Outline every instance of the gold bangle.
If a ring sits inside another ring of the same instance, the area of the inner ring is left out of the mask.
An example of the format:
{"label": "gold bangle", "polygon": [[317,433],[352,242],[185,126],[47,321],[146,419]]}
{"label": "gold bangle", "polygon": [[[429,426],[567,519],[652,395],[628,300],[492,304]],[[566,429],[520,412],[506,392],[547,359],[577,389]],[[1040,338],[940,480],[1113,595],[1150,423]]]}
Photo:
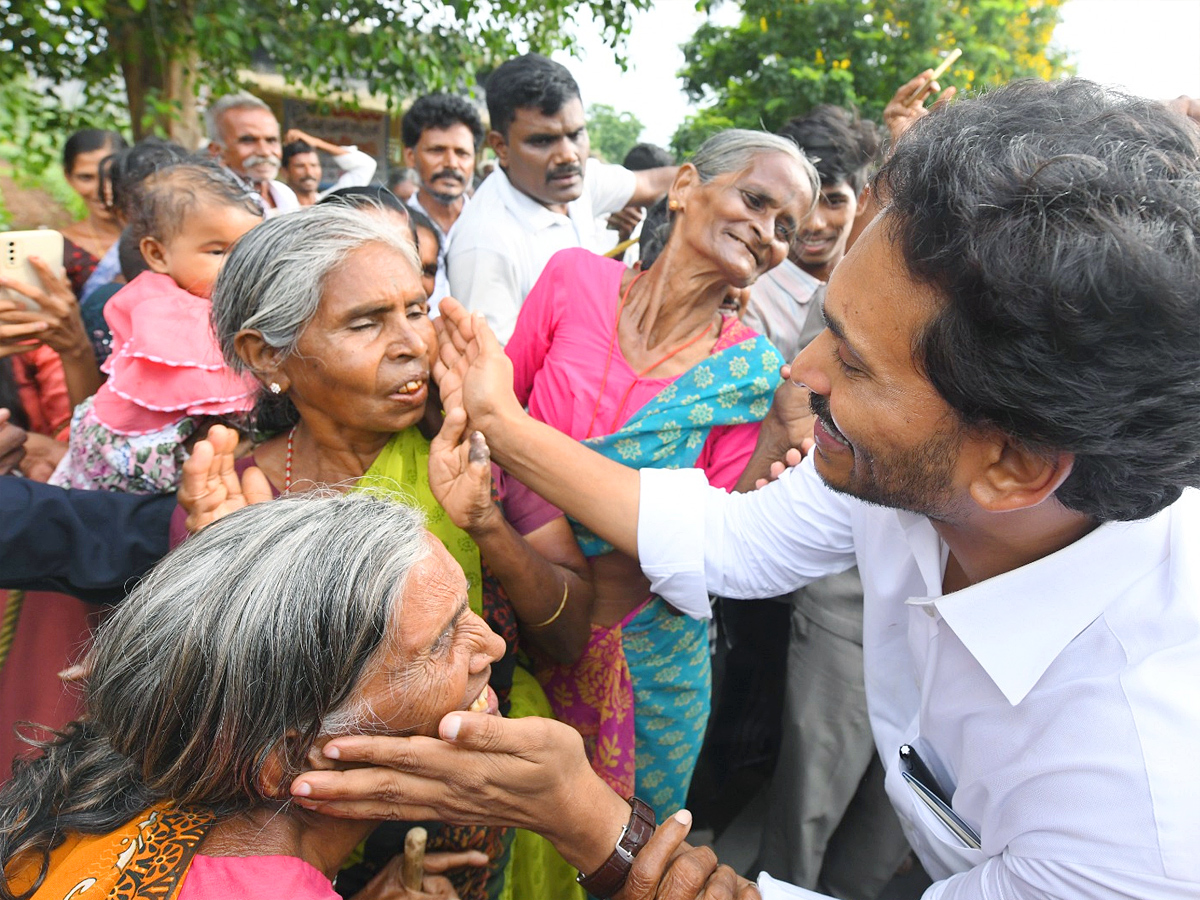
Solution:
{"label": "gold bangle", "polygon": [[540,623],[532,624],[528,627],[537,628],[541,628],[549,625],[558,619],[565,608],[568,597],[568,585],[564,580],[564,591],[562,599],[556,611],[547,619]]}

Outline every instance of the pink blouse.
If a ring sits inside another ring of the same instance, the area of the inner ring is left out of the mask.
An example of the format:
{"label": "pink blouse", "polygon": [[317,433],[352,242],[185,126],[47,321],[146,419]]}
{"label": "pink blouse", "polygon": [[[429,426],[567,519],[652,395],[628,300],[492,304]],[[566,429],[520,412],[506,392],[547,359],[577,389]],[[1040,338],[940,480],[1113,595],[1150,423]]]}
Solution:
{"label": "pink blouse", "polygon": [[[623,356],[618,341],[612,341],[624,264],[575,247],[554,254],[526,299],[506,351],[514,366],[514,390],[533,417],[579,440],[593,436],[614,432],[675,379],[671,378],[639,378]],[[705,472],[711,484],[729,490],[737,482],[754,449],[760,427],[758,423],[712,427],[695,465]],[[611,340],[613,351],[603,395],[599,397]],[[617,407],[629,390],[623,410]]]}
{"label": "pink blouse", "polygon": [[193,859],[177,896],[177,900],[278,900],[285,897],[291,900],[342,900],[327,877],[304,860],[289,856],[213,857],[197,854]]}

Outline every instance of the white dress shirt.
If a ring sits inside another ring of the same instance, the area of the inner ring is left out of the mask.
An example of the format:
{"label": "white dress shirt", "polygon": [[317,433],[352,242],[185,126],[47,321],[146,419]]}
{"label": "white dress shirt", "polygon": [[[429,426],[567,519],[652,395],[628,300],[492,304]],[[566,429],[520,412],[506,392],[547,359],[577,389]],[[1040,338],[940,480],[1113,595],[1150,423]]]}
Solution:
{"label": "white dress shirt", "polygon": [[[638,536],[640,559],[654,590],[680,608],[706,603],[708,593],[745,598],[776,595],[858,562],[864,589],[864,651],[868,705],[877,748],[887,770],[886,787],[910,842],[935,882],[925,900],[1098,900],[1200,897],[1200,494],[1191,489],[1169,508],[1146,521],[1105,524],[1064,549],[1018,569],[942,597],[947,550],[926,517],[876,506],[836,493],[822,482],[809,458],[764,489],[743,495],[714,490],[693,470],[642,469]],[[905,742],[917,747],[961,818],[981,836],[981,850],[967,847],[928,810],[901,776],[898,749]],[[805,896],[777,888],[764,878],[765,899]]]}
{"label": "white dress shirt", "polygon": [[439,314],[437,305],[445,296],[450,296],[449,283],[447,274],[446,261],[450,238],[455,232],[458,221],[471,201],[471,197],[464,193],[461,198],[463,203],[458,216],[448,232],[443,232],[441,227],[419,201],[419,191],[413,194],[407,202],[407,206],[420,212],[428,218],[440,237],[440,244],[434,290],[428,299],[430,318],[436,318]]}
{"label": "white dress shirt", "polygon": [[450,293],[472,311],[483,313],[502,344],[511,337],[521,305],[552,255],[562,249],[580,246],[597,252],[603,248],[603,233],[597,226],[597,217],[624,208],[636,189],[636,174],[622,167],[588,160],[584,172],[584,188],[581,197],[567,205],[568,215],[555,212],[513,187],[503,170],[497,169],[485,180],[456,222],[446,257]]}

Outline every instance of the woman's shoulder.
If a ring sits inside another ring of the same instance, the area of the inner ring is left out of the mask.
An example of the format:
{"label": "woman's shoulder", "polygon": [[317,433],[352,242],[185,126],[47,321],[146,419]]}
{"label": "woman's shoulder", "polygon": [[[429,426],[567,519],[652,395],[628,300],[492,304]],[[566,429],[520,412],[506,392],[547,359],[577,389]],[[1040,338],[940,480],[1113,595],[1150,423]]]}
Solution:
{"label": "woman's shoulder", "polygon": [[589,276],[602,275],[619,279],[627,269],[622,261],[609,258],[582,247],[571,247],[556,252],[547,263],[542,273],[564,273]]}

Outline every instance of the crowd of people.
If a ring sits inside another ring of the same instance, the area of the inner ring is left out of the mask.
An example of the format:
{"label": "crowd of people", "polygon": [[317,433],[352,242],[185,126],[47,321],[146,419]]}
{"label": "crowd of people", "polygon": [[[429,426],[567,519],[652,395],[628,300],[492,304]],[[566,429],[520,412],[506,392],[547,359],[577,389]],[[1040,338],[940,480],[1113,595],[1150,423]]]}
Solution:
{"label": "crowd of people", "polygon": [[[900,869],[923,867],[926,898],[1192,898],[1199,892],[1200,791],[1189,767],[1200,751],[1200,498],[1200,130],[1188,111],[1076,81],[1018,83],[955,102],[927,71],[899,86],[879,125],[837,106],[802,110],[778,132],[722,130],[679,165],[663,149],[639,144],[621,164],[591,157],[580,88],[564,66],[532,53],[502,63],[486,82],[487,124],[472,100],[442,92],[415,98],[402,118],[403,166],[380,178],[372,156],[281,125],[269,105],[247,93],[213,98],[202,150],[90,129],[67,140],[62,164],[88,215],[63,232],[63,267],[30,257],[36,284],[0,276],[0,573],[0,755],[0,897],[511,898],[515,900],[878,897]],[[756,864],[739,874],[687,839],[694,806],[743,806],[754,789],[768,797]],[[428,832],[423,878],[404,849],[414,825]]]}

